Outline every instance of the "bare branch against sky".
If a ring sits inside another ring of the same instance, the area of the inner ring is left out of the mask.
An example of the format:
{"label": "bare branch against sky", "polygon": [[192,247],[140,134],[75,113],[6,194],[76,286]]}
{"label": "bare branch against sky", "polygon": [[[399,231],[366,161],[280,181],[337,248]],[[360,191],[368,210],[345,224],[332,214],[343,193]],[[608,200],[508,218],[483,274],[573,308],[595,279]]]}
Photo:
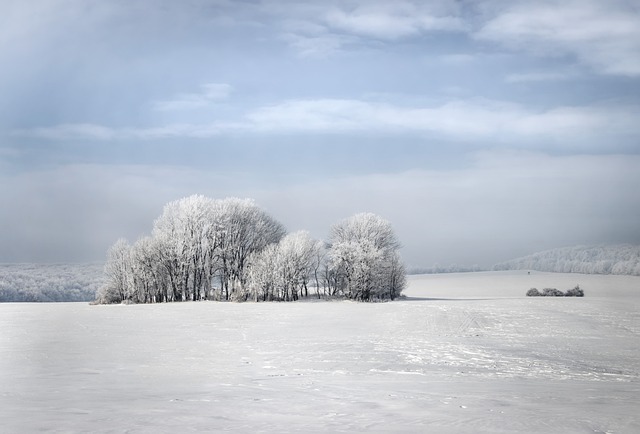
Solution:
{"label": "bare branch against sky", "polygon": [[408,265],[457,264],[485,266],[538,250],[576,244],[640,242],[640,8],[634,0],[508,1],[267,1],[200,0],[185,2],[164,1],[4,0],[0,8],[0,262],[102,261],[109,246],[121,236],[134,240],[148,232],[166,202],[195,193],[216,197],[252,197],[290,230],[307,229],[316,237],[325,239],[332,223],[358,212],[374,212],[391,221],[403,245],[402,254]]}

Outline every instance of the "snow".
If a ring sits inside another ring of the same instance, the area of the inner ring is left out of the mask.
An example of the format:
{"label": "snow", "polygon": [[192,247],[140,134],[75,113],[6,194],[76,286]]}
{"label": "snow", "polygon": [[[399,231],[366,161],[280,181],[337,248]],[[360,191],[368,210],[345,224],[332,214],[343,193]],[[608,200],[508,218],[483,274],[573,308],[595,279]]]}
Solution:
{"label": "snow", "polygon": [[[640,432],[640,277],[513,272],[410,276],[406,300],[384,303],[329,302],[263,303],[233,303],[199,302],[152,305],[91,306],[83,303],[29,304],[0,304],[0,432],[213,432],[229,430],[244,432],[419,432],[469,433]],[[585,291],[585,298],[524,297],[529,287],[554,287],[565,290],[579,284]]]}

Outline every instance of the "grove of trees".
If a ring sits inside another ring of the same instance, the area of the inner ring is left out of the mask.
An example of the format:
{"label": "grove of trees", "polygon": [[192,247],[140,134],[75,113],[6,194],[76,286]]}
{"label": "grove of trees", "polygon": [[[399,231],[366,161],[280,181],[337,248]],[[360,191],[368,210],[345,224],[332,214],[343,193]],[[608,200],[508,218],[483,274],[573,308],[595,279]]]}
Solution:
{"label": "grove of trees", "polygon": [[278,301],[292,301],[304,297],[341,297],[365,301],[397,298],[405,286],[405,270],[398,253],[400,245],[389,222],[371,213],[358,214],[333,226],[328,243],[313,239],[306,230],[287,234],[283,225],[257,206],[252,200],[232,198],[217,200],[198,195],[194,195],[166,204],[162,214],[154,223],[151,236],[142,237],[132,245],[120,238],[108,251],[105,268],[106,284],[97,292],[98,303],[146,303],[195,300]]}

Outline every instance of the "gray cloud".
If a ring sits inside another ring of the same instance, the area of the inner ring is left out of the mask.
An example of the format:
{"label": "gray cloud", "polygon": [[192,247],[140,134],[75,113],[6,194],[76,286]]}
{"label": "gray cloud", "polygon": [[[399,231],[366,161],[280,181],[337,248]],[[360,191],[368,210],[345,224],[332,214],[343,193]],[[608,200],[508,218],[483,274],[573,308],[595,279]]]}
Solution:
{"label": "gray cloud", "polygon": [[186,110],[191,110],[204,108],[218,101],[227,99],[232,91],[232,86],[225,83],[208,83],[201,86],[201,92],[195,93],[181,93],[177,95],[172,99],[153,102],[153,109],[161,111]]}
{"label": "gray cloud", "polygon": [[[595,151],[628,150],[640,137],[640,126],[637,122],[640,112],[640,106],[603,104],[587,106],[561,106],[537,111],[516,103],[478,99],[468,100],[452,100],[443,104],[430,107],[409,107],[363,100],[341,99],[319,99],[315,100],[291,100],[255,109],[235,121],[214,122],[209,124],[171,124],[148,128],[113,128],[91,124],[68,124],[14,131],[13,135],[53,140],[147,140],[169,138],[203,138],[242,134],[369,133],[373,132],[403,134],[427,133],[448,139],[471,142],[484,147],[489,140],[494,144],[517,144],[522,148],[544,148],[551,145],[565,149]],[[199,96],[163,102],[163,110],[195,109],[216,98]],[[618,142],[614,145],[610,144],[612,139]]]}
{"label": "gray cloud", "polygon": [[526,50],[539,55],[556,57],[569,54],[576,57],[578,61],[590,66],[599,73],[617,75],[636,76],[640,75],[640,14],[633,2],[623,1],[610,1],[605,3],[593,0],[514,2],[487,21],[475,35],[479,39],[488,40],[520,50]]}
{"label": "gray cloud", "polygon": [[[274,197],[273,209],[294,207],[300,215],[324,216],[325,221],[330,222],[343,215],[363,211],[378,212],[393,222],[403,242],[405,258],[414,265],[431,265],[436,262],[489,265],[501,259],[561,245],[598,243],[613,239],[618,241],[639,242],[640,227],[633,217],[640,209],[640,202],[632,187],[640,178],[638,157],[610,156],[580,156],[552,157],[544,154],[516,153],[480,153],[469,168],[450,171],[413,170],[396,174],[386,174],[338,179],[325,184],[295,188],[287,192],[285,202]],[[308,188],[314,193],[310,196],[304,195]],[[630,233],[636,233],[635,239],[627,238]]]}
{"label": "gray cloud", "polygon": [[544,248],[580,243],[638,241],[638,147],[640,110],[638,12],[631,2],[571,2],[345,1],[122,1],[87,3],[81,0],[4,1],[0,7],[0,245],[0,261],[100,260],[109,244],[121,236],[132,239],[148,231],[165,202],[197,192],[214,197],[251,196],[292,229],[307,229],[322,237],[332,223],[357,211],[374,211],[393,221],[404,243],[406,260],[415,265],[453,262],[484,265]]}
{"label": "gray cloud", "polygon": [[347,11],[341,8],[334,7],[325,15],[324,20],[330,27],[358,35],[368,36],[383,39],[395,39],[419,35],[423,32],[438,31],[462,31],[465,26],[460,18],[451,14],[457,12],[454,2],[432,2],[427,4],[404,1],[390,2],[361,2],[352,9]]}
{"label": "gray cloud", "polygon": [[[2,232],[2,245],[12,247],[4,250],[2,260],[80,261],[101,259],[108,246],[122,235],[132,240],[149,232],[164,203],[196,192],[218,198],[230,196],[251,197],[286,224],[289,230],[308,229],[317,237],[325,237],[331,224],[356,212],[375,212],[392,221],[404,245],[403,256],[413,266],[451,263],[487,265],[516,256],[555,246],[616,241],[640,242],[640,228],[636,217],[640,211],[640,201],[634,187],[640,184],[640,158],[636,156],[552,156],[536,153],[514,152],[483,152],[474,157],[469,167],[449,171],[417,169],[385,174],[341,175],[315,180],[310,176],[294,184],[265,182],[261,187],[240,174],[167,166],[114,166],[74,165],[12,177],[3,175],[2,184],[14,186],[0,190],[1,202],[16,205],[4,208],[0,216],[2,226],[13,230]],[[269,169],[253,176],[269,178]],[[629,239],[627,234],[636,234],[636,239]]]}

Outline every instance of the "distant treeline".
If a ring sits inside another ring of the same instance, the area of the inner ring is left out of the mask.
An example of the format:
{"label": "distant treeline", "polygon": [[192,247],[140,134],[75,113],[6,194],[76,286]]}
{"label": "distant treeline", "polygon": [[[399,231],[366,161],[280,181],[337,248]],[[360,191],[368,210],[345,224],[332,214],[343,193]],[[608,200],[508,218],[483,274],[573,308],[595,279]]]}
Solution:
{"label": "distant treeline", "polygon": [[104,284],[104,263],[91,263],[89,264],[0,264],[0,302],[69,302],[90,301],[95,299],[97,289]]}
{"label": "distant treeline", "polygon": [[595,274],[633,275],[640,276],[640,245],[614,245],[612,246],[580,246],[561,248],[540,252],[528,256],[507,261],[494,266],[494,270],[532,270],[548,272]]}

